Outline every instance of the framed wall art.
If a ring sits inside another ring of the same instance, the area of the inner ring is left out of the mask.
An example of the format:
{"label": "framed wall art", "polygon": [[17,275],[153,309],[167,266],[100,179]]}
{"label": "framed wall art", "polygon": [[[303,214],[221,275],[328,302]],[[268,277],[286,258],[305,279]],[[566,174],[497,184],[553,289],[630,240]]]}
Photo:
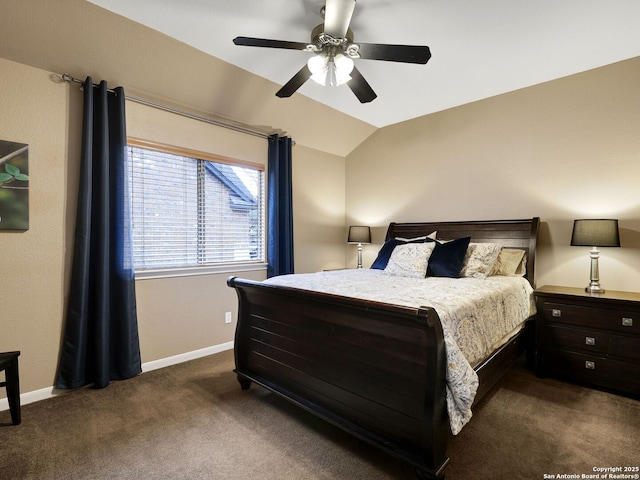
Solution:
{"label": "framed wall art", "polygon": [[15,142],[0,140],[0,230],[29,230],[29,180],[28,157],[28,145]]}

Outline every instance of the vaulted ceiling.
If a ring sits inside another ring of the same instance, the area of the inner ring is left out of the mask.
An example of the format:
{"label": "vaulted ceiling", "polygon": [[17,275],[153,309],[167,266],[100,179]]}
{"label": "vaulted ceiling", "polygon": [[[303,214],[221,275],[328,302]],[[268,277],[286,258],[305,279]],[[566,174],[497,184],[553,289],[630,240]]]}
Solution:
{"label": "vaulted ceiling", "polygon": [[[348,87],[324,87],[308,81],[293,95],[304,95],[376,127],[380,127],[598,67],[640,55],[640,2],[636,0],[482,0],[358,0],[351,24],[355,42],[424,45],[431,47],[432,59],[425,65],[356,59],[356,66],[379,96],[372,103],[361,104]],[[209,54],[274,82],[274,93],[304,65],[311,54],[302,51],[235,46],[232,41],[237,35],[300,42],[309,42],[311,29],[324,21],[320,14],[324,0],[271,0],[267,1],[233,0],[90,0],[90,2],[154,29]]]}

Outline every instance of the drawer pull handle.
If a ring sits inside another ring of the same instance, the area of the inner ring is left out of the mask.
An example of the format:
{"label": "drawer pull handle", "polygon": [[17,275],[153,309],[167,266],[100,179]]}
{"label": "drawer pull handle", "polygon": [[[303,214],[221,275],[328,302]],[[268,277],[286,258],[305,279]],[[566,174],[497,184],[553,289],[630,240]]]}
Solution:
{"label": "drawer pull handle", "polygon": [[559,309],[552,309],[552,316],[555,317],[561,317],[561,310]]}
{"label": "drawer pull handle", "polygon": [[595,370],[595,362],[591,361],[585,361],[585,368],[591,370]]}
{"label": "drawer pull handle", "polygon": [[588,336],[586,337],[585,338],[585,343],[586,345],[595,346],[596,342],[596,340],[594,337],[590,337]]}
{"label": "drawer pull handle", "polygon": [[622,325],[628,327],[632,327],[633,325],[633,320],[632,318],[624,317],[622,319]]}

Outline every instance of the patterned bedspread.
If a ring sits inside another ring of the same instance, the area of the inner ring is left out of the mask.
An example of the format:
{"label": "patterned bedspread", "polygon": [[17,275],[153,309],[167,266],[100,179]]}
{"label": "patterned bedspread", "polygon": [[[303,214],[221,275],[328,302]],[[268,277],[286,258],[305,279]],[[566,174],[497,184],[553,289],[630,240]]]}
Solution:
{"label": "patterned bedspread", "polygon": [[385,275],[382,270],[352,269],[304,274],[286,275],[267,279],[265,283],[275,284],[411,307],[429,306],[434,308],[442,321],[447,357],[447,405],[452,433],[457,434],[472,416],[471,408],[478,386],[478,376],[472,368],[508,339],[508,335],[513,332],[529,317],[535,313],[532,288],[527,280],[521,277],[492,276],[484,279],[427,277],[419,279]]}

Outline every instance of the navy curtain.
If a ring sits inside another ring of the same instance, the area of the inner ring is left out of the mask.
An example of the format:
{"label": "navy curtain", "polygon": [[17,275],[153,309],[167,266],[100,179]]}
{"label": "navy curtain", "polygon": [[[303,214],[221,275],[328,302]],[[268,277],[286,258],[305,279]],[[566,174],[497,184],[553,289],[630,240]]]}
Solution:
{"label": "navy curtain", "polygon": [[91,385],[97,388],[106,387],[111,380],[130,378],[141,372],[141,365],[137,321],[134,275],[132,263],[128,191],[126,187],[124,162],[126,153],[125,96],[121,87],[109,92],[105,81],[96,86],[89,76],[84,84],[84,104],[82,146],[76,226],[71,283],[55,388],[70,389]]}
{"label": "navy curtain", "polygon": [[293,244],[292,176],[292,140],[288,137],[284,137],[274,134],[269,137],[268,168],[268,189],[267,193],[268,211],[268,264],[267,277],[292,273],[294,269]]}

